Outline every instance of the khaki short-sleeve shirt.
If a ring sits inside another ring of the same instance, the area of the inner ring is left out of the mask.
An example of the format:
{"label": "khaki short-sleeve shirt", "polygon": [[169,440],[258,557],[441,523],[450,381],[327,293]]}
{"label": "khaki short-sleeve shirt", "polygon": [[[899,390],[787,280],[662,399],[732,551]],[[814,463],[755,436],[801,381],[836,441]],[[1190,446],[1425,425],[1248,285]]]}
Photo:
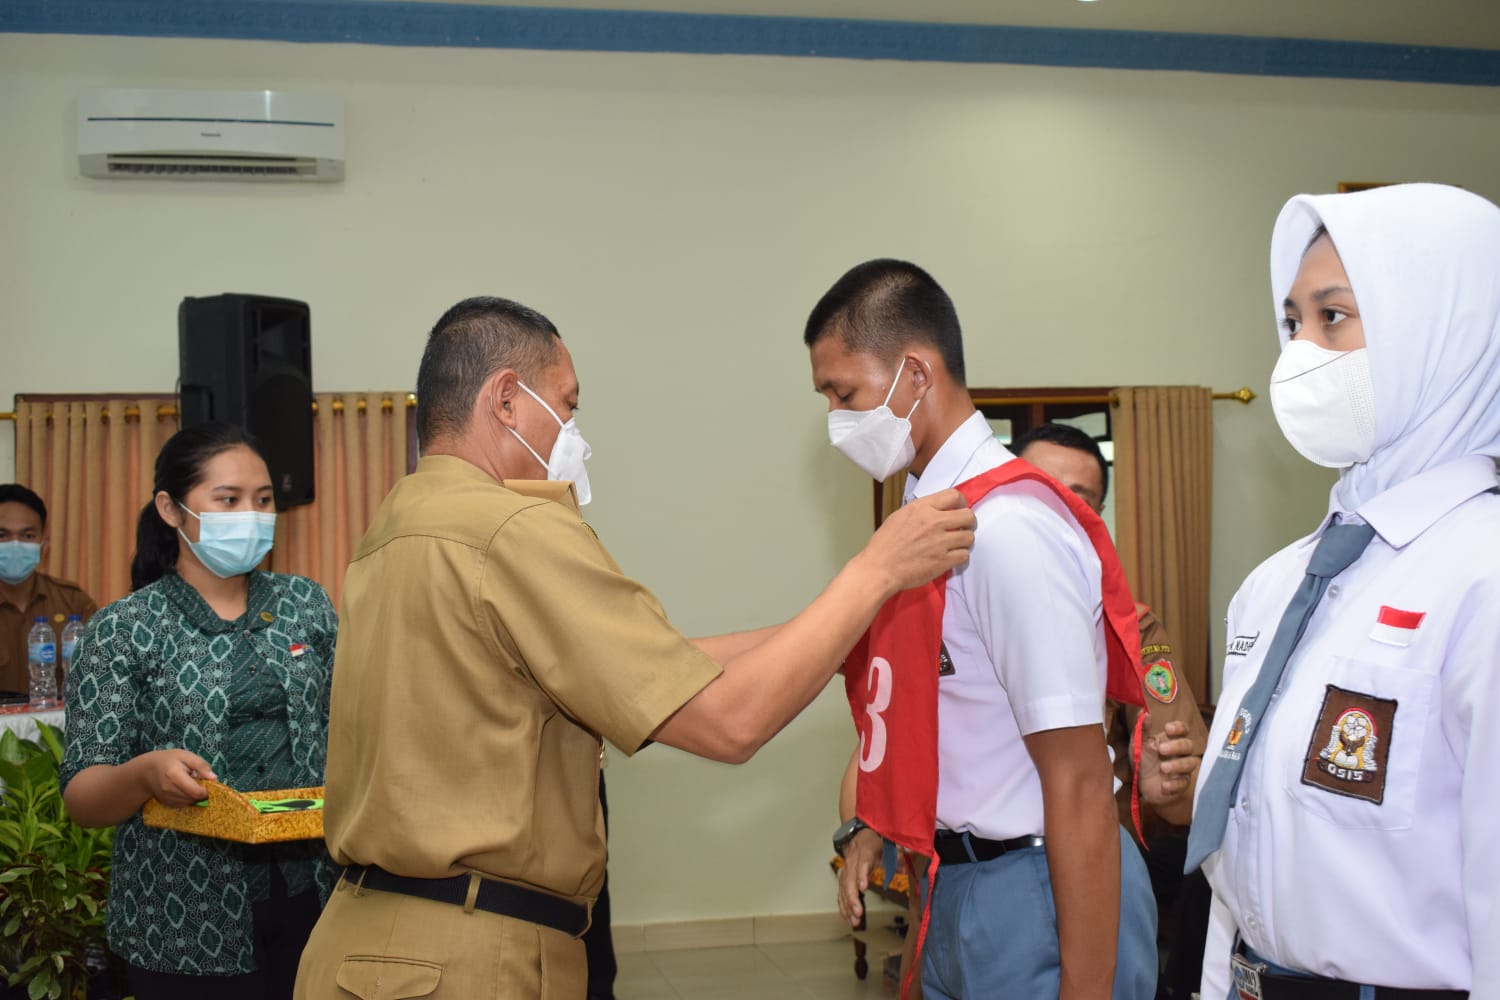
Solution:
{"label": "khaki short-sleeve shirt", "polygon": [[472,870],[582,901],[597,896],[605,869],[604,830],[596,793],[602,735],[628,754],[640,748],[666,719],[718,675],[721,668],[672,627],[652,594],[622,573],[571,504],[520,494],[455,456],[428,456],[383,501],[346,574],[333,681],[324,830],[335,861],[376,865],[405,876],[436,878]]}
{"label": "khaki short-sleeve shirt", "polygon": [[0,689],[25,694],[29,688],[27,637],[36,616],[46,616],[59,642],[59,658],[61,654],[60,638],[67,616],[78,613],[86,624],[98,609],[93,599],[75,584],[39,572],[35,574],[32,595],[25,608],[19,608],[7,602],[0,602]]}
{"label": "khaki short-sleeve shirt", "polygon": [[[1201,755],[1207,739],[1207,730],[1194,693],[1176,669],[1172,641],[1167,631],[1149,607],[1137,604],[1137,616],[1140,635],[1143,677],[1142,686],[1145,705],[1151,716],[1151,732],[1160,732],[1168,722],[1179,721],[1186,724],[1195,754]],[[1130,818],[1130,798],[1133,780],[1132,734],[1140,710],[1133,706],[1124,707],[1110,700],[1106,705],[1105,722],[1108,741],[1114,753],[1115,776],[1122,784],[1116,796],[1122,824],[1134,832],[1134,825]],[[1143,806],[1143,816],[1149,813],[1149,807]]]}

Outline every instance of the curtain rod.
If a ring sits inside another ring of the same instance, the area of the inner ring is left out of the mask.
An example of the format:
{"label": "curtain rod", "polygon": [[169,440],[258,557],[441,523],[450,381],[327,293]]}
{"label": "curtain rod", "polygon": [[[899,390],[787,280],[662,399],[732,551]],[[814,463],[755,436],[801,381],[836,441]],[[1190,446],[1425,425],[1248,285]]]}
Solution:
{"label": "curtain rod", "polygon": [[[1055,405],[1059,404],[1118,405],[1118,397],[1114,394],[1091,396],[976,397],[974,402],[979,405]],[[1247,405],[1258,396],[1247,386],[1234,391],[1213,393],[1213,400],[1235,400]],[[177,406],[166,404],[157,407],[157,420],[178,416]],[[395,403],[389,396],[381,399],[380,408],[382,412],[392,412]],[[138,419],[140,415],[139,407],[132,406],[125,409],[125,419]],[[0,411],[0,421],[15,421],[18,415],[13,411]],[[405,405],[409,410],[417,405],[416,395],[408,393],[405,398]],[[332,412],[342,412],[347,408],[342,400],[337,399],[332,402]],[[357,412],[364,413],[367,409],[367,401],[362,399],[357,402]],[[311,407],[315,413],[319,409],[315,400]],[[101,415],[107,423],[108,412]]]}
{"label": "curtain rod", "polygon": [[[158,420],[179,416],[179,410],[176,405],[164,404],[157,407],[156,415]],[[381,398],[379,409],[383,412],[392,412],[396,405],[390,397]],[[139,406],[128,406],[123,413],[126,419],[138,419],[141,415]],[[335,414],[343,412],[348,408],[341,399],[335,399],[330,407]],[[18,415],[13,411],[0,411],[0,421],[15,421]],[[405,405],[407,409],[415,408],[417,402],[415,394],[407,393],[405,399]],[[356,405],[357,412],[362,413],[367,412],[368,404],[365,399],[359,399]],[[313,412],[318,412],[319,406],[315,399],[311,405]],[[100,415],[104,422],[108,422],[109,415],[107,411]],[[50,410],[47,415],[50,420],[51,416]]]}
{"label": "curtain rod", "polygon": [[[1001,397],[981,396],[974,397],[974,404],[982,406],[1010,406],[1075,404],[1090,405],[1118,405],[1119,399],[1115,393],[1080,396],[1041,395],[1033,396],[1005,396]],[[1212,393],[1212,399],[1219,401],[1237,401],[1247,405],[1258,396],[1247,386],[1233,391]]]}

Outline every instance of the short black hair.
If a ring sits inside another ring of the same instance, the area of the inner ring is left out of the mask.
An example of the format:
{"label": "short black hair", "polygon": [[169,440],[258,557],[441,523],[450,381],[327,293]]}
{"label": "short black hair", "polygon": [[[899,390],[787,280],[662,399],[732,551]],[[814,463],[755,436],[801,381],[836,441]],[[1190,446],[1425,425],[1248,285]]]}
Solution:
{"label": "short black hair", "polygon": [[444,434],[460,432],[468,423],[479,391],[486,379],[502,369],[511,368],[525,381],[534,381],[556,358],[560,335],[551,321],[535,310],[508,299],[487,296],[464,299],[445,312],[430,332],[417,377],[416,425],[419,443],[423,445]]}
{"label": "short black hair", "polygon": [[803,341],[810,348],[828,334],[836,335],[848,350],[871,354],[884,360],[891,360],[913,339],[936,347],[950,376],[961,386],[966,384],[961,329],[952,300],[931,275],[913,263],[891,259],[876,259],[860,264],[849,270],[825,293],[809,315]]}
{"label": "short black hair", "polygon": [[17,483],[0,485],[0,503],[20,503],[30,508],[39,515],[44,529],[47,521],[47,507],[39,495],[30,489]]}
{"label": "short black hair", "polygon": [[1019,455],[1030,445],[1037,442],[1046,442],[1090,454],[1097,462],[1101,471],[1102,484],[1099,502],[1103,503],[1108,492],[1109,480],[1109,467],[1097,441],[1087,433],[1071,425],[1054,422],[1042,424],[1023,433],[1010,444],[1009,449],[1013,454]]}

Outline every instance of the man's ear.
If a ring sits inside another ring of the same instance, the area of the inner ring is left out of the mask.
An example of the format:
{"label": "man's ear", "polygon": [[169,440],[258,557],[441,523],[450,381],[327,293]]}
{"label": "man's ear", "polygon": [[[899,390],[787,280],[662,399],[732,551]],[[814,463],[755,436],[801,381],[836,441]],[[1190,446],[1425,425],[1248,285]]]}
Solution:
{"label": "man's ear", "polygon": [[517,425],[517,397],[521,392],[519,379],[514,369],[503,369],[491,376],[480,396],[490,415],[503,425],[514,429]]}
{"label": "man's ear", "polygon": [[174,528],[181,528],[183,516],[178,505],[166,491],[159,491],[155,494],[154,503],[158,514],[166,524]]}
{"label": "man's ear", "polygon": [[933,367],[930,361],[917,352],[911,351],[904,356],[904,372],[908,372],[913,384],[914,398],[921,399],[930,391],[934,383]]}

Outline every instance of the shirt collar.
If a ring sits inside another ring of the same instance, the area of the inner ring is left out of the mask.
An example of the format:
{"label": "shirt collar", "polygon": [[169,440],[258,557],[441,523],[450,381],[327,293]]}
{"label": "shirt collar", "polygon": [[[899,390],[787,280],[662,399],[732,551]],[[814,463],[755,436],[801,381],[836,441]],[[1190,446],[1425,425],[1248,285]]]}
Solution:
{"label": "shirt collar", "polygon": [[174,572],[165,573],[161,580],[162,590],[167,599],[179,609],[194,627],[205,633],[214,634],[241,628],[252,630],[264,628],[275,620],[275,605],[277,600],[271,574],[253,570],[249,575],[246,613],[237,620],[229,621],[220,618],[199,592]]}
{"label": "shirt collar", "polygon": [[466,460],[455,455],[445,454],[429,454],[419,458],[415,471],[419,474],[434,474],[456,476],[468,479],[495,484],[496,480],[483,470]]}
{"label": "shirt collar", "polygon": [[[1353,513],[1372,526],[1386,543],[1396,549],[1403,548],[1451,511],[1474,496],[1497,487],[1496,463],[1489,456],[1469,455],[1410,477],[1357,507]],[[1319,528],[1319,534],[1339,511],[1333,510]]]}
{"label": "shirt collar", "polygon": [[983,413],[976,411],[953,431],[934,455],[920,477],[909,473],[904,492],[904,502],[933,494],[957,485],[976,452],[995,437]]}

